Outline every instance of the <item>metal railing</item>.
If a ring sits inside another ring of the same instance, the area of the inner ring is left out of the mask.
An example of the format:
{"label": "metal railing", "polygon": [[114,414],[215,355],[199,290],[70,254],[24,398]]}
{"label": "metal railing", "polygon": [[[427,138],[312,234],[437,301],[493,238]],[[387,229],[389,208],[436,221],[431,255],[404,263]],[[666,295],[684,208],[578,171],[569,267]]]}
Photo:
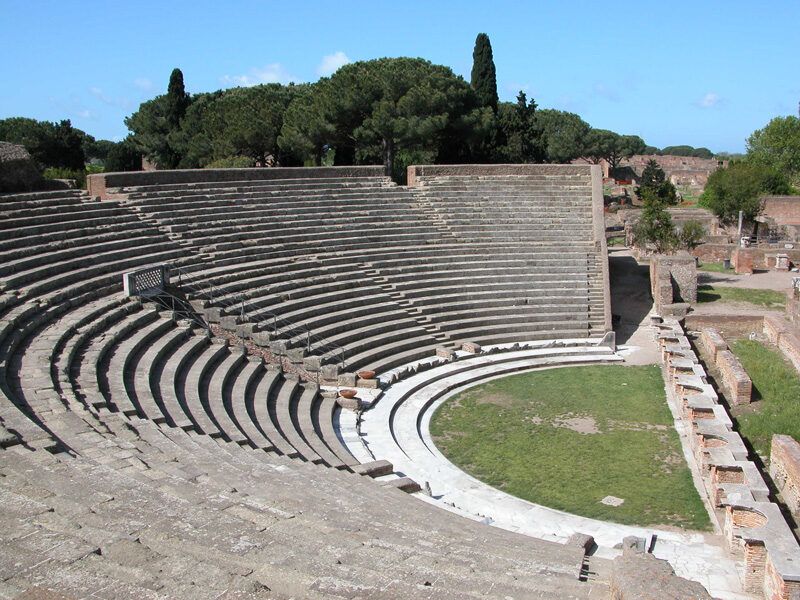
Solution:
{"label": "metal railing", "polygon": [[222,313],[229,315],[236,314],[239,323],[252,323],[258,330],[267,331],[272,330],[277,339],[280,330],[305,333],[305,342],[306,352],[310,354],[312,346],[320,357],[338,350],[340,367],[345,368],[345,349],[341,346],[314,335],[310,329],[303,325],[297,324],[270,311],[260,311],[257,316],[251,316],[247,310],[244,295],[240,295],[238,301],[223,297],[218,293],[215,299],[214,284],[202,285],[184,282],[184,277],[191,274],[178,265],[170,264],[170,272],[177,275],[177,286],[188,291],[195,298],[207,300],[210,305],[219,307]]}

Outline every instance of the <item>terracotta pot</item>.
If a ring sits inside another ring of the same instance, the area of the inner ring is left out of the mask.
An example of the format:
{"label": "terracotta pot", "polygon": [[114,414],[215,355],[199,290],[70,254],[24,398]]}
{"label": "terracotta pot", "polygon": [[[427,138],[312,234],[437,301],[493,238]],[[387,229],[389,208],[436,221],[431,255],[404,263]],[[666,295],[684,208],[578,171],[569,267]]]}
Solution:
{"label": "terracotta pot", "polygon": [[339,395],[344,398],[351,399],[355,397],[357,393],[357,390],[351,389],[344,389],[339,391]]}
{"label": "terracotta pot", "polygon": [[360,371],[356,374],[362,379],[367,379],[365,380],[373,379],[376,375],[375,371],[369,370],[362,370],[364,371]]}

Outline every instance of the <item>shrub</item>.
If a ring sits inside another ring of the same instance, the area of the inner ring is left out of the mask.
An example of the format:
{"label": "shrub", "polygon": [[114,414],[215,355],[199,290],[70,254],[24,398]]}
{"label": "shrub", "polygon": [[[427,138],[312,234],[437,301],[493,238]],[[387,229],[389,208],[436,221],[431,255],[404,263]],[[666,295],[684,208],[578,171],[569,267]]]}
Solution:
{"label": "shrub", "polygon": [[685,223],[678,234],[678,242],[681,247],[691,251],[702,243],[706,235],[706,230],[700,222],[692,220]]}
{"label": "shrub", "polygon": [[732,222],[738,218],[739,210],[743,211],[745,219],[752,221],[761,211],[760,197],[765,194],[789,194],[793,190],[785,176],[772,167],[747,161],[733,162],[726,168],[717,170],[710,175],[699,203],[713,212],[723,221]]}
{"label": "shrub", "polygon": [[87,174],[85,170],[79,170],[51,167],[44,170],[43,173],[44,178],[52,180],[57,179],[70,179],[75,180],[77,188],[81,188],[82,189],[86,187],[86,176]]}
{"label": "shrub", "polygon": [[209,169],[236,168],[249,168],[255,166],[255,160],[249,157],[239,156],[235,156],[231,157],[227,157],[215,160],[207,164],[204,168]]}

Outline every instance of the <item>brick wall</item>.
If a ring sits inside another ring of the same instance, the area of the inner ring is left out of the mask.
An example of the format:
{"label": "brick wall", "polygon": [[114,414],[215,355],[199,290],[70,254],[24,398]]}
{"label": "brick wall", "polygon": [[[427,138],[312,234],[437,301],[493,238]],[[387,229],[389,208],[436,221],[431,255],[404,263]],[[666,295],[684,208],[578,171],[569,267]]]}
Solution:
{"label": "brick wall", "polygon": [[699,342],[703,349],[715,364],[717,360],[717,353],[722,350],[727,350],[728,346],[719,331],[710,327],[705,327],[700,330]]}
{"label": "brick wall", "polygon": [[722,350],[717,353],[716,365],[722,376],[723,384],[727,390],[730,402],[734,405],[747,404],[751,402],[752,383],[750,378],[735,355],[729,350]]}
{"label": "brick wall", "polygon": [[790,436],[784,435],[774,435],[772,439],[769,470],[775,484],[781,493],[785,503],[794,516],[800,516],[800,444]]}

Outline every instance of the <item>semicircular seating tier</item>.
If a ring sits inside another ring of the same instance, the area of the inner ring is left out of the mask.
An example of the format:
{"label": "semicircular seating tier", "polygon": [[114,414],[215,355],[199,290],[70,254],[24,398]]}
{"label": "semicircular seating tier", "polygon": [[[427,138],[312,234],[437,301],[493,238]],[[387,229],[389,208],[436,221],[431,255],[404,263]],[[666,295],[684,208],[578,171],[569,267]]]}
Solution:
{"label": "semicircular seating tier", "polygon": [[[255,341],[329,361],[382,372],[468,341],[487,343],[557,338],[595,338],[607,331],[604,249],[594,238],[591,170],[564,166],[522,176],[497,176],[495,197],[481,176],[419,179],[417,188],[398,187],[372,169],[268,170],[237,172],[191,174],[208,180],[170,181],[164,173],[105,176],[101,200],[76,190],[0,196],[0,489],[9,520],[0,547],[15,563],[0,565],[4,589],[24,591],[38,585],[69,595],[100,593],[117,597],[218,597],[226,593],[256,595],[269,588],[279,597],[381,596],[392,597],[595,597],[608,591],[605,579],[586,580],[584,548],[540,541],[472,523],[401,494],[403,479],[373,480],[343,442],[336,426],[342,410],[315,382],[265,360]],[[158,263],[172,266],[171,299],[184,302],[182,308],[122,295],[121,274]]]}

